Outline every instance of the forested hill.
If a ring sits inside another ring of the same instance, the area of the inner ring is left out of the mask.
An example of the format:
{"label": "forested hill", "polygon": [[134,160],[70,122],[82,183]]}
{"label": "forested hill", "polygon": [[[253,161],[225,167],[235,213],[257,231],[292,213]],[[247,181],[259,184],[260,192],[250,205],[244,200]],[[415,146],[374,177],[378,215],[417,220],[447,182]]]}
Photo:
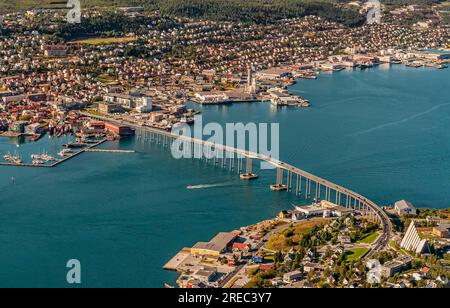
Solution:
{"label": "forested hill", "polygon": [[[110,7],[141,5],[153,10],[160,10],[162,14],[176,16],[210,19],[215,20],[224,20],[263,23],[269,23],[282,18],[302,17],[308,15],[315,15],[323,17],[333,21],[341,22],[348,25],[354,25],[361,24],[364,18],[354,10],[338,8],[335,4],[337,2],[342,2],[342,0],[81,0],[81,4],[83,8],[95,6]],[[0,11],[8,12],[32,8],[65,8],[65,0],[0,0]]]}
{"label": "forested hill", "polygon": [[[340,4],[350,2],[350,0],[81,0],[81,4],[83,8],[95,6],[109,7],[128,6],[134,6],[138,5],[147,7],[148,9],[159,10],[166,15],[209,19],[218,20],[227,20],[247,22],[265,23],[269,23],[282,18],[302,17],[308,15],[314,15],[326,18],[331,21],[336,21],[351,26],[362,24],[364,21],[364,16],[362,16],[355,10],[343,8]],[[65,7],[66,0],[0,0],[0,12],[13,11],[34,8]],[[420,2],[430,4],[440,0],[382,0],[383,3],[390,4],[407,4]]]}
{"label": "forested hill", "polygon": [[208,19],[230,20],[248,22],[265,23],[284,18],[300,17],[308,15],[315,15],[323,17],[333,21],[337,21],[349,25],[356,25],[363,22],[363,17],[354,10],[338,8],[331,0],[232,0],[167,0],[159,3],[160,10],[165,14],[190,17],[196,17]]}

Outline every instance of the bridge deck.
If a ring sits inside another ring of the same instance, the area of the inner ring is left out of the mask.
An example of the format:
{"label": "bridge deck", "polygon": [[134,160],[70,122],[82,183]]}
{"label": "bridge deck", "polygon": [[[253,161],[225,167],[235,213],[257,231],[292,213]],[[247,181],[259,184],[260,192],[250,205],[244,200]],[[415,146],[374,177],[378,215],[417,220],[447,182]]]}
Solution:
{"label": "bridge deck", "polygon": [[[384,232],[383,236],[380,236],[378,240],[379,245],[383,247],[387,245],[387,241],[393,229],[391,221],[387,215],[377,204],[363,196],[351,190],[331,182],[291,165],[265,155],[219,144],[215,144],[207,141],[173,133],[146,126],[141,126],[135,123],[120,121],[101,116],[85,113],[81,113],[82,115],[104,121],[114,123],[120,125],[127,125],[136,129],[142,130],[163,136],[183,141],[213,148],[218,150],[236,154],[242,157],[246,157],[267,162],[277,168],[283,169],[311,180],[314,182],[330,188],[342,194],[349,196],[354,199],[360,201],[374,211],[379,218]],[[380,250],[378,247],[372,251]]]}

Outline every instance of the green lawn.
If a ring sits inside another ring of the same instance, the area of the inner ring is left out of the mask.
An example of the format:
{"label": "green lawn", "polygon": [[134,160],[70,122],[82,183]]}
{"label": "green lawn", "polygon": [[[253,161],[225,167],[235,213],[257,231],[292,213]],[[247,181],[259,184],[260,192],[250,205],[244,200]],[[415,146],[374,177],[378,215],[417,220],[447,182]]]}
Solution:
{"label": "green lawn", "polygon": [[373,233],[368,235],[363,238],[356,243],[360,244],[371,244],[378,238],[379,234],[380,233],[375,232]]}
{"label": "green lawn", "polygon": [[347,251],[347,253],[346,260],[349,262],[358,260],[370,250],[366,248],[355,248]]}

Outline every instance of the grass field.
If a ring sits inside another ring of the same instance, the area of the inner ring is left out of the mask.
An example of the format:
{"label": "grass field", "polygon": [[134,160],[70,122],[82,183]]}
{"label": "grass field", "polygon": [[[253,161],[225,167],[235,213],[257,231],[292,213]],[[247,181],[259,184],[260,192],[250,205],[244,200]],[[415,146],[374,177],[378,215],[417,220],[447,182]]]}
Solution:
{"label": "grass field", "polygon": [[376,240],[379,235],[380,234],[376,232],[371,234],[370,234],[363,238],[356,243],[360,244],[371,244]]}
{"label": "grass field", "polygon": [[359,259],[366,254],[369,250],[370,249],[364,248],[356,248],[348,250],[347,254],[346,259],[348,262],[360,260]]}
{"label": "grass field", "polygon": [[136,40],[136,38],[132,37],[121,37],[119,38],[95,38],[79,40],[74,42],[75,43],[90,45],[98,45],[113,44],[126,43],[131,42]]}
{"label": "grass field", "polygon": [[267,244],[267,248],[272,250],[287,251],[296,246],[298,242],[300,242],[304,234],[310,230],[315,226],[321,225],[329,222],[329,219],[319,219],[315,220],[302,222],[292,227],[288,227],[275,234],[269,239]]}

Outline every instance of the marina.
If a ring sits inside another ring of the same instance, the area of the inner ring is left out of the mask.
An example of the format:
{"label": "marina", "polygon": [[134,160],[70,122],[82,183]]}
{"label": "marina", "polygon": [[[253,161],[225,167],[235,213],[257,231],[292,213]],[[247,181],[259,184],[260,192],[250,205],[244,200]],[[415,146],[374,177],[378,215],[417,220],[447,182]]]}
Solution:
{"label": "marina", "polygon": [[[134,153],[134,151],[114,150],[95,150],[94,148],[106,142],[108,139],[103,139],[93,144],[90,145],[85,148],[73,153],[64,152],[60,152],[65,158],[59,160],[50,156],[46,154],[38,155],[33,155],[33,163],[29,164],[30,163],[24,163],[20,160],[14,160],[10,162],[0,162],[0,166],[19,167],[32,167],[49,168],[53,168],[83,153],[88,152],[101,152],[124,153]],[[46,164],[46,162],[51,162],[50,164]]]}

